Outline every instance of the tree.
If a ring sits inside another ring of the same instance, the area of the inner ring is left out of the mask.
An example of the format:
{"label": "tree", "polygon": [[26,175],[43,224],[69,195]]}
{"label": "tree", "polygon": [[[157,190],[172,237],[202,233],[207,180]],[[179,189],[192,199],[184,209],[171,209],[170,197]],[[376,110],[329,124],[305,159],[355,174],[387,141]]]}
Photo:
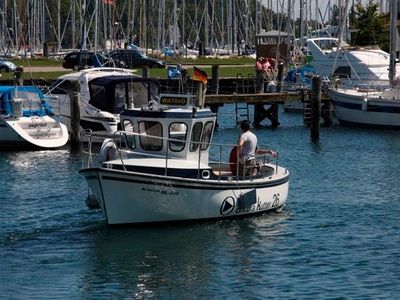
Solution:
{"label": "tree", "polygon": [[355,9],[355,14],[353,20],[353,27],[359,31],[355,34],[354,45],[369,45],[376,44],[380,45],[385,43],[387,40],[387,30],[384,19],[379,16],[378,13],[379,4],[369,0],[369,3],[365,7],[360,3],[356,4]]}

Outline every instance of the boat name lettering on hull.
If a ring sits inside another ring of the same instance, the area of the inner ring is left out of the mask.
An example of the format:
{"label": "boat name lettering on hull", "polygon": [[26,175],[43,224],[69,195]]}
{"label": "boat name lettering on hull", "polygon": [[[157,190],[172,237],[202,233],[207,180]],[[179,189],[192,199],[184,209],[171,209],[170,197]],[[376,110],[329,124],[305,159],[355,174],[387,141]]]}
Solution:
{"label": "boat name lettering on hull", "polygon": [[143,187],[142,190],[143,191],[150,192],[159,193],[163,195],[171,195],[176,196],[180,193],[179,192],[175,190],[159,189],[151,188],[147,188]]}
{"label": "boat name lettering on hull", "polygon": [[29,124],[28,127],[31,128],[43,128],[47,126],[47,123],[41,123],[39,124]]}
{"label": "boat name lettering on hull", "polygon": [[237,208],[235,212],[236,214],[243,213],[249,213],[253,212],[260,211],[277,208],[279,205],[280,198],[280,194],[278,193],[273,195],[273,201],[263,202],[262,203],[258,197],[257,201],[258,202],[248,207],[242,209],[241,207]]}

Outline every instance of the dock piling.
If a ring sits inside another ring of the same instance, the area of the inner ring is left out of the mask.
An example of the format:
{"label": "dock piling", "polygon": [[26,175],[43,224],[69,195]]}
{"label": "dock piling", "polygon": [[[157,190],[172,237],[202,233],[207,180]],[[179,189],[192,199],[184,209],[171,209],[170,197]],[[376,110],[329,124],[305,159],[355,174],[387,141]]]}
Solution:
{"label": "dock piling", "polygon": [[145,78],[149,78],[149,67],[147,66],[143,66],[142,69],[142,77]]}
{"label": "dock piling", "polygon": [[311,137],[312,141],[317,141],[319,138],[320,123],[321,111],[321,78],[318,76],[314,76],[312,79],[312,84],[311,105],[311,119],[310,123],[311,131]]}
{"label": "dock piling", "polygon": [[213,94],[218,94],[219,92],[219,65],[212,65],[212,81],[211,79],[212,85],[212,91],[215,93]]}
{"label": "dock piling", "polygon": [[72,88],[69,93],[70,101],[70,116],[71,114],[70,123],[70,140],[71,150],[79,150],[81,144],[80,141],[80,103],[79,105],[80,99],[79,86],[78,82],[74,82],[73,84],[72,82]]}

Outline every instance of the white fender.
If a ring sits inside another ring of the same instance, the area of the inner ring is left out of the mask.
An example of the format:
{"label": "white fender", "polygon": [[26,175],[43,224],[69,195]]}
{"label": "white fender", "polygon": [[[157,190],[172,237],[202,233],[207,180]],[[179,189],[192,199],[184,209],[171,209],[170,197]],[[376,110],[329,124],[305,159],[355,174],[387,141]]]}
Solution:
{"label": "white fender", "polygon": [[368,105],[368,99],[365,97],[364,96],[362,103],[362,111],[367,111]]}
{"label": "white fender", "polygon": [[113,160],[117,158],[117,148],[115,144],[113,139],[105,139],[102,144],[99,154],[99,162],[102,163],[108,161]]}

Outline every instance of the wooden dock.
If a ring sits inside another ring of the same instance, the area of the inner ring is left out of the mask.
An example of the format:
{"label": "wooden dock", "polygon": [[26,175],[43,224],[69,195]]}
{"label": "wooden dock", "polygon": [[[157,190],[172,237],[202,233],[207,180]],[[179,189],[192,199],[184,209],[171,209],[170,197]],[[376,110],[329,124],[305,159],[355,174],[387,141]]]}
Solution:
{"label": "wooden dock", "polygon": [[[235,93],[229,94],[215,94],[205,95],[205,106],[209,106],[214,113],[218,113],[218,108],[226,104],[235,104],[236,118],[236,122],[239,122],[240,117],[243,116],[249,121],[248,105],[254,105],[254,113],[253,126],[260,127],[261,122],[267,119],[271,122],[271,127],[279,127],[278,105],[283,105],[286,103],[301,101],[304,107],[303,116],[304,125],[311,127],[312,140],[317,140],[319,135],[319,126],[320,118],[322,118],[325,126],[332,125],[332,112],[330,100],[321,94],[320,83],[315,84],[316,91],[302,90],[295,92],[252,93],[244,94],[239,94]],[[245,114],[240,114],[240,110],[245,110]],[[245,106],[239,107],[240,104]],[[264,106],[270,106],[267,108]]]}
{"label": "wooden dock", "polygon": [[228,94],[205,95],[205,104],[210,106],[215,105],[221,105],[231,103],[261,104],[283,104],[287,102],[293,101],[297,101],[301,100],[301,92],[282,92],[280,93],[263,93],[241,94],[235,94],[235,93],[227,95]]}

